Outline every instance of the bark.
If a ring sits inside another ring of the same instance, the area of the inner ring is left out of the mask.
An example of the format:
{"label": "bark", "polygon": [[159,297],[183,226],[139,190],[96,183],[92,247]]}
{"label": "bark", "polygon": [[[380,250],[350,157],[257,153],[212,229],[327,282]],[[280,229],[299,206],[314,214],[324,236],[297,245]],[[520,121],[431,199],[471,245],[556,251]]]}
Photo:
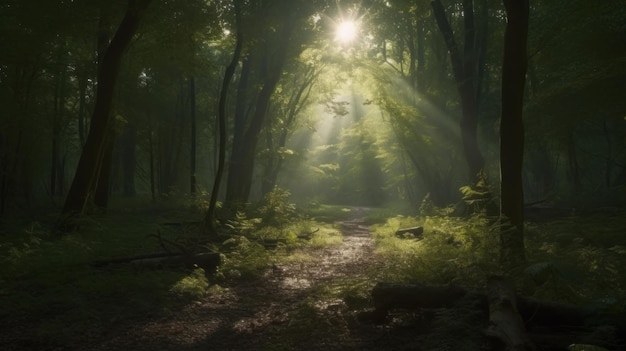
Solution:
{"label": "bark", "polygon": [[[52,125],[51,165],[50,174],[50,196],[62,195],[60,182],[62,169],[60,166],[60,160],[61,134],[63,121],[66,96],[66,67],[62,65],[56,74],[54,98],[54,107],[52,117],[53,118]],[[63,52],[65,47],[61,45],[57,59],[62,64],[65,60]]]}
{"label": "bark", "polygon": [[134,122],[132,122],[127,125],[122,137],[122,150],[123,148],[122,157],[123,187],[123,192],[125,196],[133,196],[136,194],[135,183],[136,166],[137,160],[136,161],[137,128]]}
{"label": "bark", "polygon": [[[626,330],[624,313],[601,312],[590,308],[585,308],[573,305],[533,299],[515,295],[511,287],[499,289],[493,287],[501,283],[490,283],[491,288],[488,293],[481,291],[471,291],[452,285],[399,284],[379,283],[370,291],[375,308],[371,316],[376,323],[384,322],[389,312],[396,309],[411,310],[451,308],[463,303],[465,309],[471,305],[489,315],[490,308],[506,315],[502,321],[491,313],[492,318],[505,328],[509,328],[511,322],[519,328],[529,328],[528,338],[536,345],[544,345],[547,339],[557,349],[566,349],[573,341],[593,334],[596,328],[609,329],[614,330],[614,337],[620,340],[599,340],[607,343],[614,342],[622,343]],[[526,339],[523,331],[519,331],[517,336],[522,340]],[[504,347],[497,347],[496,350],[504,350]],[[509,315],[513,311],[518,312]]]}
{"label": "bark", "polygon": [[243,42],[243,38],[241,18],[241,5],[240,1],[235,1],[236,24],[237,28],[236,39],[236,44],[231,61],[227,67],[223,78],[218,107],[219,146],[218,149],[218,163],[210,200],[208,209],[204,219],[202,230],[204,234],[213,236],[216,234],[215,221],[215,212],[219,190],[225,165],[226,143],[226,120],[226,107],[229,87],[240,59]]}
{"label": "bark", "polygon": [[123,264],[127,263],[137,268],[144,269],[154,269],[170,267],[181,267],[191,268],[198,267],[202,268],[207,272],[213,272],[221,263],[221,256],[219,253],[209,252],[184,255],[167,252],[154,253],[137,255],[110,259],[98,260],[91,262],[91,267],[103,267],[114,264]]}
{"label": "bark", "polygon": [[476,99],[476,89],[475,85],[476,69],[474,48],[475,32],[473,16],[473,0],[463,0],[464,26],[464,43],[462,55],[456,42],[453,31],[440,0],[433,0],[431,3],[436,21],[446,43],[450,57],[454,76],[461,101],[462,113],[460,125],[463,149],[469,172],[470,179],[475,182],[484,165],[484,160],[479,148],[477,137],[478,115],[478,105]]}
{"label": "bark", "polygon": [[431,308],[436,308],[449,306],[455,303],[458,299],[462,298],[467,294],[466,290],[458,286],[446,285],[439,286],[435,285],[378,283],[370,293],[374,302],[376,318],[380,321],[385,318],[390,310],[395,309],[408,309]]}
{"label": "bark", "polygon": [[[313,67],[307,70],[304,75],[304,80],[297,89],[293,91],[289,101],[285,118],[279,132],[277,143],[274,145],[273,140],[272,129],[268,130],[268,147],[271,153],[270,158],[266,167],[262,185],[262,195],[264,196],[273,190],[276,185],[279,173],[282,167],[284,158],[278,151],[286,147],[288,137],[296,118],[302,109],[309,97],[313,85],[315,81],[321,73],[323,68],[317,69]],[[297,85],[294,81],[294,87]]]}
{"label": "bark", "polygon": [[147,115],[149,126],[148,136],[149,150],[149,164],[150,182],[151,200],[154,201],[156,200],[156,189],[155,168],[154,145],[152,119],[150,110],[148,110]]}
{"label": "bark", "polygon": [[525,262],[524,232],[523,225],[523,193],[522,170],[524,147],[523,102],[526,70],[527,66],[527,41],[529,6],[528,0],[504,0],[508,21],[506,25],[502,74],[502,112],[500,128],[501,199],[501,210],[502,226],[500,235],[501,241],[501,256],[503,263],[513,267]]}
{"label": "bark", "polygon": [[86,104],[86,96],[87,78],[87,74],[83,73],[78,79],[79,91],[80,96],[79,99],[78,125],[78,133],[79,137],[80,145],[83,146],[85,142],[85,132],[86,128],[85,124]]}
{"label": "bark", "polygon": [[[92,196],[89,191],[98,173],[98,161],[102,156],[104,149],[105,141],[111,122],[110,114],[114,91],[123,55],[138,27],[141,15],[151,0],[129,0],[126,13],[104,55],[98,71],[98,85],[96,95],[96,101],[92,117],[90,130],[83,149],[73,181],[68,193],[62,213],[65,216],[73,214],[84,214],[86,205]],[[59,229],[72,229],[69,227],[63,228],[67,223],[60,222]]]}
{"label": "bark", "polygon": [[190,158],[190,193],[195,195],[196,191],[196,111],[195,80],[192,76],[189,80],[190,108],[191,125]]}
{"label": "bark", "polygon": [[[254,109],[248,125],[244,132],[239,134],[242,138],[233,140],[233,145],[239,147],[238,151],[233,150],[233,157],[229,167],[229,176],[226,197],[225,201],[228,207],[235,207],[239,206],[247,201],[251,190],[255,156],[259,137],[267,112],[271,97],[280,78],[286,60],[289,43],[294,24],[289,16],[285,16],[285,21],[280,28],[271,42],[272,48],[266,49],[266,55],[261,58],[267,72],[254,105]],[[244,104],[243,100],[237,103]]]}
{"label": "bark", "polygon": [[425,44],[425,37],[424,22],[420,18],[417,25],[417,58],[416,77],[416,91],[422,94],[426,92],[426,85],[423,81],[425,76],[426,67],[425,62],[426,53]]}
{"label": "bark", "polygon": [[530,341],[526,333],[524,323],[520,315],[517,310],[516,295],[513,286],[508,282],[500,278],[491,278],[488,284],[488,291],[487,295],[489,303],[489,326],[486,333],[491,338],[495,350],[520,351],[535,350],[534,346]]}
{"label": "bark", "polygon": [[93,201],[94,205],[101,210],[107,210],[111,189],[111,179],[113,172],[113,162],[114,140],[116,137],[114,131],[111,129],[106,137],[98,164],[96,177],[93,183],[95,187],[93,191]]}
{"label": "bark", "polygon": [[395,233],[395,235],[402,238],[406,237],[407,234],[411,235],[414,237],[419,237],[423,236],[424,228],[420,226],[416,227],[414,227],[404,228],[398,229]]}

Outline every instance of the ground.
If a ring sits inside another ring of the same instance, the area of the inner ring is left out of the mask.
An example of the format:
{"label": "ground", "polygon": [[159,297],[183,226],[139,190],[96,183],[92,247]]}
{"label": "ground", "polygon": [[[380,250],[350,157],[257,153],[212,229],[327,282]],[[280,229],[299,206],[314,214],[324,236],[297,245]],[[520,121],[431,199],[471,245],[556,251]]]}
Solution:
{"label": "ground", "polygon": [[[341,245],[322,248],[305,248],[298,254],[307,255],[309,259],[271,265],[263,278],[250,282],[240,282],[193,303],[163,319],[144,321],[139,324],[128,325],[124,323],[111,332],[111,337],[89,347],[94,350],[283,350],[343,350],[418,349],[412,345],[410,336],[403,337],[404,332],[392,332],[389,328],[360,320],[360,316],[367,307],[367,297],[355,290],[354,296],[344,293],[352,288],[346,284],[375,284],[367,278],[376,275],[375,271],[380,268],[380,262],[374,253],[373,243],[363,219],[366,209],[360,208],[353,210],[353,218],[337,223],[343,234],[343,241]],[[343,296],[336,296],[332,290],[342,291]]]}

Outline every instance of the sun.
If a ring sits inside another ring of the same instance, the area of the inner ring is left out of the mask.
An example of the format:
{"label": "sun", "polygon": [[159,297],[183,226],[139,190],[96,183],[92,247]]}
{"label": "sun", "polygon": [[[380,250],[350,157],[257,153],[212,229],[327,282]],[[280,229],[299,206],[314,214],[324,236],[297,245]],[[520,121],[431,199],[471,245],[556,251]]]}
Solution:
{"label": "sun", "polygon": [[342,43],[350,43],[356,38],[358,30],[356,22],[352,20],[344,20],[337,24],[335,35],[335,40],[336,40]]}

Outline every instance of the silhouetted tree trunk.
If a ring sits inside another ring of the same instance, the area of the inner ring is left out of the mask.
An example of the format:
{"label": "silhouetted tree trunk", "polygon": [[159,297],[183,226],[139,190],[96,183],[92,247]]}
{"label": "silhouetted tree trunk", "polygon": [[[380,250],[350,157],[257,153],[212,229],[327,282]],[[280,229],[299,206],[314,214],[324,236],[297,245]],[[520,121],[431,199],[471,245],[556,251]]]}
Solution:
{"label": "silhouetted tree trunk", "polygon": [[226,141],[226,107],[229,90],[229,86],[231,82],[238,64],[241,53],[243,41],[241,18],[241,2],[237,0],[234,2],[236,18],[236,45],[234,50],[232,59],[225,71],[219,98],[218,111],[219,144],[218,149],[218,163],[210,200],[208,209],[204,219],[202,231],[207,235],[212,235],[216,234],[215,223],[215,211],[217,202],[218,194],[225,165]]}
{"label": "silhouetted tree trunk", "polygon": [[237,206],[247,201],[251,190],[254,162],[259,135],[263,126],[270,99],[280,78],[286,60],[289,43],[294,24],[289,16],[285,16],[284,22],[278,30],[275,37],[271,39],[271,47],[265,48],[265,54],[262,59],[266,70],[266,75],[263,80],[261,89],[255,101],[254,110],[246,130],[241,135],[241,139],[233,139],[233,145],[239,147],[238,158],[233,159],[229,167],[229,175],[225,200],[229,207]]}
{"label": "silhouetted tree trunk", "polygon": [[[129,0],[126,13],[104,55],[98,71],[98,83],[96,95],[96,102],[91,120],[91,127],[83,149],[73,181],[68,193],[62,213],[66,215],[73,213],[80,214],[84,213],[86,205],[92,196],[90,192],[98,174],[98,160],[102,158],[106,139],[111,123],[110,113],[114,91],[123,55],[138,27],[140,16],[148,5],[151,0]],[[61,229],[68,223],[60,223]]]}
{"label": "silhouetted tree trunk", "polygon": [[[323,68],[310,67],[302,75],[298,75],[294,80],[294,88],[289,100],[286,113],[279,129],[277,141],[278,142],[274,143],[272,130],[273,128],[268,128],[268,148],[270,152],[269,159],[265,168],[261,188],[262,196],[264,196],[273,190],[276,185],[279,173],[283,165],[284,157],[280,152],[286,146],[288,137],[296,118],[308,99],[313,85]],[[301,76],[304,79],[298,87],[296,82]]]}
{"label": "silhouetted tree trunk", "polygon": [[102,153],[97,167],[98,171],[94,182],[95,186],[93,201],[94,203],[99,209],[104,210],[107,208],[111,190],[111,181],[113,161],[114,142],[116,137],[115,133],[111,128],[104,142]]}
{"label": "silhouetted tree trunk", "polygon": [[[53,119],[52,124],[51,166],[50,173],[50,196],[61,195],[63,194],[59,192],[60,159],[60,149],[61,137],[62,121],[64,114],[63,112],[66,98],[65,93],[65,67],[61,67],[56,77],[54,97],[54,110],[52,116]],[[58,56],[59,61],[63,63],[63,54],[61,53]],[[61,47],[59,52],[63,51],[63,47]]]}
{"label": "silhouetted tree trunk", "polygon": [[148,141],[149,145],[149,162],[150,182],[151,200],[154,201],[156,200],[156,190],[155,167],[154,147],[153,128],[151,112],[148,108],[147,115],[149,127]]}
{"label": "silhouetted tree trunk", "polygon": [[190,77],[189,80],[190,107],[190,125],[191,132],[190,149],[190,193],[195,195],[196,191],[196,106],[195,85],[195,81],[194,77]]}
{"label": "silhouetted tree trunk", "polygon": [[525,261],[523,218],[523,192],[522,169],[524,146],[523,103],[526,70],[527,66],[527,39],[529,15],[529,0],[503,0],[507,15],[507,23],[505,32],[503,65],[502,70],[502,112],[500,130],[501,197],[501,216],[503,221],[500,234],[501,240],[501,256],[504,263],[515,266]]}
{"label": "silhouetted tree trunk", "polygon": [[478,145],[477,135],[478,117],[478,104],[476,100],[476,72],[475,43],[473,0],[463,0],[464,42],[462,55],[456,42],[453,31],[440,0],[433,0],[431,3],[436,21],[440,30],[444,37],[449,53],[457,87],[461,101],[462,115],[460,123],[461,135],[465,157],[468,167],[470,179],[474,182],[484,166],[484,161]]}
{"label": "silhouetted tree trunk", "polygon": [[229,171],[227,176],[226,191],[226,202],[229,202],[228,207],[233,203],[228,201],[229,195],[235,193],[238,186],[238,176],[235,171],[242,157],[242,153],[244,133],[246,129],[246,115],[249,111],[246,111],[247,104],[245,102],[248,96],[248,83],[250,78],[252,62],[251,55],[249,52],[242,60],[242,66],[237,89],[236,99],[237,103],[235,107],[233,135],[233,140],[229,162]]}
{"label": "silhouetted tree trunk", "polygon": [[136,193],[135,185],[136,161],[136,147],[137,127],[134,122],[130,122],[126,127],[122,136],[121,140],[122,156],[121,154],[122,162],[123,188],[123,192],[125,196],[134,196]]}
{"label": "silhouetted tree trunk", "polygon": [[79,78],[78,76],[79,95],[80,93],[79,100],[78,125],[78,132],[79,140],[81,147],[85,144],[85,133],[87,128],[85,124],[86,104],[87,77],[87,75],[84,71]]}

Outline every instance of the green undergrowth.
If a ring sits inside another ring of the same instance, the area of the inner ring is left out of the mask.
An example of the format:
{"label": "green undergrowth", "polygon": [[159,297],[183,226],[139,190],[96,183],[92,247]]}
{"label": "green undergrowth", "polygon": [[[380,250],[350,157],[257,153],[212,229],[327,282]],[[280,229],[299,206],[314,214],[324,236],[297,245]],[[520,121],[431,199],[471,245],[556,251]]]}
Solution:
{"label": "green undergrowth", "polygon": [[[622,268],[626,263],[626,238],[623,234],[626,227],[626,217],[600,215],[559,219],[541,224],[526,223],[525,230],[528,263],[508,272],[501,267],[499,257],[499,226],[479,214],[468,219],[445,216],[419,217],[396,216],[388,219],[386,223],[372,226],[372,234],[377,246],[377,253],[383,256],[386,264],[382,280],[405,283],[415,282],[437,284],[457,284],[471,288],[483,288],[489,275],[507,275],[513,279],[521,293],[530,297],[578,304],[590,307],[618,311],[626,307],[626,278]],[[399,228],[424,226],[423,238],[398,237],[394,234]]]}
{"label": "green undergrowth", "polygon": [[[472,285],[485,279],[486,275],[493,274],[497,267],[497,236],[485,217],[477,216],[467,219],[452,217],[426,217],[422,218],[414,217],[398,216],[388,219],[385,224],[372,226],[372,234],[377,246],[377,252],[385,257],[387,263],[385,279],[392,282],[416,282],[441,284],[454,283],[464,285]],[[400,237],[395,234],[398,229],[416,226],[424,226],[423,238],[412,238]]]}
{"label": "green undergrowth", "polygon": [[333,223],[337,221],[345,220],[350,218],[353,216],[352,209],[349,207],[337,205],[331,205],[315,203],[310,203],[305,207],[304,211],[306,215],[312,218],[317,221],[327,223]]}
{"label": "green undergrowth", "polygon": [[527,245],[530,264],[524,268],[522,285],[526,291],[540,298],[558,298],[573,303],[584,304],[590,307],[618,311],[626,308],[626,276],[623,271],[626,261],[626,220],[625,216],[592,215],[590,216],[565,218],[527,226]]}
{"label": "green undergrowth", "polygon": [[93,261],[161,250],[156,241],[147,236],[156,232],[155,218],[130,216],[119,213],[114,215],[81,219],[81,230],[60,237],[52,232],[50,227],[37,222],[10,224],[1,235],[0,254],[0,327],[19,338],[11,347],[21,349],[47,349],[81,342],[101,336],[116,323],[166,314],[199,295],[197,285],[203,286],[197,273],[181,270],[139,270],[123,264],[95,268],[90,265]]}
{"label": "green undergrowth", "polygon": [[253,213],[261,216],[248,218],[244,215],[232,222],[232,227],[225,232],[230,238],[222,242],[205,246],[222,252],[222,264],[214,274],[208,274],[199,268],[193,269],[161,267],[157,269],[135,268],[129,264],[112,264],[95,268],[91,262],[164,250],[155,233],[170,241],[182,244],[194,243],[200,240],[198,218],[178,209],[166,206],[149,209],[130,206],[102,215],[79,219],[80,230],[61,236],[52,231],[53,222],[4,221],[0,238],[0,328],[15,336],[7,349],[52,349],[67,345],[76,345],[102,337],[118,324],[168,316],[185,305],[221,290],[221,286],[244,280],[259,279],[271,265],[282,261],[301,262],[309,259],[297,249],[341,244],[341,234],[330,224],[292,215],[289,207],[282,207],[285,211],[279,213],[270,208]]}

